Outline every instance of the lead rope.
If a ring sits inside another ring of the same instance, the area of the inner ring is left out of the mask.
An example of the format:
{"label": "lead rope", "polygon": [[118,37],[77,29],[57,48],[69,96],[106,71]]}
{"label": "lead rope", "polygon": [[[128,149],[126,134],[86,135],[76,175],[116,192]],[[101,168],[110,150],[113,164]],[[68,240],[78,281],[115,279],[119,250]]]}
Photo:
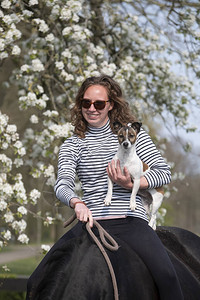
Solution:
{"label": "lead rope", "polygon": [[[107,264],[109,269],[112,281],[114,293],[114,298],[115,300],[119,300],[118,289],[115,273],[110,260],[107,254],[103,245],[108,249],[112,251],[117,251],[119,247],[117,243],[103,227],[95,220],[93,220],[94,225],[96,226],[99,232],[101,242],[99,240],[95,235],[89,225],[89,222],[86,223],[86,228],[89,234],[92,238],[102,253]],[[64,223],[64,228],[65,228],[73,222],[76,218],[76,214],[74,214],[65,222]],[[109,243],[106,241],[105,236],[109,242]]]}

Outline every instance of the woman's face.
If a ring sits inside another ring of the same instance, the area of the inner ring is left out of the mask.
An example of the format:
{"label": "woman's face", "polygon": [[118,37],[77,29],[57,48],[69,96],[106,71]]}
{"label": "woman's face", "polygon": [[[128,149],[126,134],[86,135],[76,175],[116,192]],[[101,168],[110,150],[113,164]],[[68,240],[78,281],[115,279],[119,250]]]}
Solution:
{"label": "woman's face", "polygon": [[[105,125],[107,123],[108,119],[108,113],[113,107],[113,103],[111,102],[106,102],[105,108],[101,110],[96,109],[92,103],[88,109],[83,107],[82,108],[82,112],[83,116],[90,126],[95,127],[101,127]],[[105,87],[100,85],[92,85],[86,90],[84,94],[83,99],[87,99],[93,102],[97,101],[106,101],[110,100],[108,98],[107,91]]]}

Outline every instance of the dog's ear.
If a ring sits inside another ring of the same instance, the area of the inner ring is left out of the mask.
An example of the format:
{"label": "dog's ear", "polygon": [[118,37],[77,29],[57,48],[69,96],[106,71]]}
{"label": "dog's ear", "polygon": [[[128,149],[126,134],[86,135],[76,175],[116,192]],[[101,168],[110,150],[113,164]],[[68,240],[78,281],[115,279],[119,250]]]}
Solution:
{"label": "dog's ear", "polygon": [[131,124],[131,126],[135,131],[136,129],[137,134],[138,133],[140,132],[140,127],[141,129],[142,123],[140,122],[135,122]]}
{"label": "dog's ear", "polygon": [[113,128],[115,133],[119,133],[118,132],[122,127],[123,125],[119,122],[117,121],[113,123]]}

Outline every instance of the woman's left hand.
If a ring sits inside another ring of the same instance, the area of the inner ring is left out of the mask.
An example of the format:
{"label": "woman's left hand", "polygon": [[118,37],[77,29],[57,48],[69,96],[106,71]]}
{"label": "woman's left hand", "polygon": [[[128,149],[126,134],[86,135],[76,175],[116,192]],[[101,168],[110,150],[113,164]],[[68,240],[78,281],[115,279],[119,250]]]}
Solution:
{"label": "woman's left hand", "polygon": [[133,183],[131,179],[131,177],[129,173],[127,168],[125,166],[122,172],[120,165],[120,161],[118,159],[116,165],[114,160],[112,160],[111,163],[108,163],[108,167],[106,168],[107,172],[108,175],[111,180],[119,185],[124,188],[128,189],[132,189]]}

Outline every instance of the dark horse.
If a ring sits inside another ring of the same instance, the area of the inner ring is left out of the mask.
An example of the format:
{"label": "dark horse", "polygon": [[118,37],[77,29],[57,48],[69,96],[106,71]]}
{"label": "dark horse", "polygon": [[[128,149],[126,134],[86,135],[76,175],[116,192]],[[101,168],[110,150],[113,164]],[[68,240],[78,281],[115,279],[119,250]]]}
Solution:
{"label": "dark horse", "polygon": [[[72,239],[66,243],[61,243],[59,248],[51,251],[51,255],[47,255],[47,259],[43,261],[42,272],[39,277],[32,280],[31,285],[32,290],[28,289],[27,299],[38,300],[114,300],[113,287],[108,267],[99,249],[86,231],[80,237]],[[176,270],[181,285],[185,300],[200,300],[200,238],[196,235],[186,230],[173,227],[157,227],[157,233],[164,245]],[[119,300],[127,300],[131,299],[138,300],[155,300],[159,298],[156,286],[149,271],[145,265],[135,252],[126,244],[120,240],[116,240],[120,246],[116,252],[106,250],[112,263],[116,276],[119,295]]]}

